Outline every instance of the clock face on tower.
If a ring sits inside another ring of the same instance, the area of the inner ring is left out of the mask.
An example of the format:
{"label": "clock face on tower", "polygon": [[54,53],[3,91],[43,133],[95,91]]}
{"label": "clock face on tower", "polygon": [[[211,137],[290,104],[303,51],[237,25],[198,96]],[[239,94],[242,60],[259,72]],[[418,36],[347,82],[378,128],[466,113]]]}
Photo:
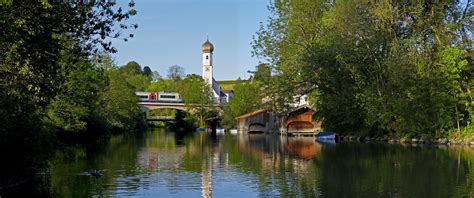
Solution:
{"label": "clock face on tower", "polygon": [[209,71],[210,69],[207,65],[205,68],[205,71]]}

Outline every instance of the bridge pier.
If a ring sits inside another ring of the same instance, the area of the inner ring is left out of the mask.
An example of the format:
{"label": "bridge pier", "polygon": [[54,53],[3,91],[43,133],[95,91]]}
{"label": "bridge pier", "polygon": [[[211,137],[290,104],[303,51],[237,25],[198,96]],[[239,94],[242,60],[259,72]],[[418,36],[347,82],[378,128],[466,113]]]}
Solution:
{"label": "bridge pier", "polygon": [[206,119],[206,132],[208,132],[207,128],[208,129],[210,129],[211,136],[216,137],[217,135],[217,127],[219,124],[221,119],[218,117],[213,117]]}

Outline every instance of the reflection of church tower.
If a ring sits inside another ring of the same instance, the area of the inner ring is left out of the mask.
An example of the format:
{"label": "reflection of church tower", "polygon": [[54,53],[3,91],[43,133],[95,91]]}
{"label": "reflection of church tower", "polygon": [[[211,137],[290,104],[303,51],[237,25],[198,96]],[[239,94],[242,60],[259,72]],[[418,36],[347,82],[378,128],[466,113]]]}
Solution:
{"label": "reflection of church tower", "polygon": [[201,189],[202,197],[204,198],[208,198],[212,197],[212,160],[208,160],[210,161],[204,161],[202,164],[201,183]]}
{"label": "reflection of church tower", "polygon": [[203,71],[202,76],[204,80],[207,84],[211,86],[211,88],[213,91],[214,98],[219,98],[220,94],[220,89],[219,85],[215,81],[213,77],[213,62],[212,58],[214,47],[212,43],[210,42],[208,38],[207,38],[205,42],[202,45],[202,51],[203,67]]}

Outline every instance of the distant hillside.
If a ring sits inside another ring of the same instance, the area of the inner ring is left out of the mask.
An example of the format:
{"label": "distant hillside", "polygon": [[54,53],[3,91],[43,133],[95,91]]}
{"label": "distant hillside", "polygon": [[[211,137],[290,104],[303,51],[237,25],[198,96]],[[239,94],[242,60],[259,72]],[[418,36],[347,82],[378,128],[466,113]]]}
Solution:
{"label": "distant hillside", "polygon": [[[221,81],[217,81],[221,87],[222,90],[236,90],[234,89],[237,82],[237,80],[223,80]],[[247,80],[243,80],[240,82],[244,82]]]}

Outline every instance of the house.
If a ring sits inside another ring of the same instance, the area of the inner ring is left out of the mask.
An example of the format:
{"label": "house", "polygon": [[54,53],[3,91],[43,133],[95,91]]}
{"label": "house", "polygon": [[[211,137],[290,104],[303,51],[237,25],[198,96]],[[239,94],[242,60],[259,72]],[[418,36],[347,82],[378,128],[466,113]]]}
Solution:
{"label": "house", "polygon": [[321,131],[321,122],[316,120],[313,117],[315,112],[316,111],[309,106],[305,105],[296,108],[288,113],[281,121],[280,129],[280,133],[284,135],[315,135]]}
{"label": "house", "polygon": [[276,121],[277,121],[274,117],[272,112],[265,109],[261,109],[242,115],[236,118],[237,120],[237,128],[239,132],[258,133],[268,133],[272,131],[272,129],[276,128]]}

